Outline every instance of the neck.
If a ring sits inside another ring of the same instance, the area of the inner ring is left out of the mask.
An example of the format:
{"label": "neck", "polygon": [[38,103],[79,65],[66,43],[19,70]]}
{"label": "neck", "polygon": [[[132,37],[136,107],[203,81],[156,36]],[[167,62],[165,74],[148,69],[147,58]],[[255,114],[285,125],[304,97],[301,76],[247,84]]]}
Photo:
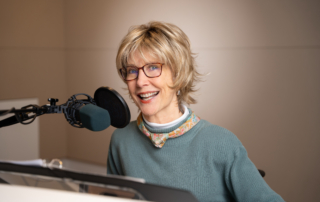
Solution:
{"label": "neck", "polygon": [[163,124],[171,122],[177,119],[183,115],[184,114],[180,111],[178,106],[177,106],[168,113],[159,114],[159,113],[155,115],[150,116],[143,114],[144,118],[149,122],[154,123]]}

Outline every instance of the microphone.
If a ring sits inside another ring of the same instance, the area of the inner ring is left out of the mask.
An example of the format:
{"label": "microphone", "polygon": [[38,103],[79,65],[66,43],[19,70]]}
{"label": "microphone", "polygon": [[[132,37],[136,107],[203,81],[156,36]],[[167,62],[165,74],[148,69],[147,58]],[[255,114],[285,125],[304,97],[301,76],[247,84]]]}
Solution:
{"label": "microphone", "polygon": [[[6,126],[12,125],[19,122],[22,124],[30,124],[38,116],[48,113],[64,113],[65,117],[70,124],[75,127],[80,128],[84,127],[92,131],[101,131],[107,128],[111,125],[117,128],[122,128],[129,124],[131,118],[129,109],[124,99],[114,89],[107,87],[101,87],[95,91],[94,98],[86,94],[78,94],[74,95],[64,104],[57,106],[56,103],[60,100],[53,98],[49,98],[50,105],[45,105],[41,107],[34,105],[29,105],[18,110],[13,108],[10,110],[0,110],[0,116],[9,113],[14,113],[16,115],[0,121],[0,128]],[[87,99],[76,99],[80,95],[87,96]],[[29,119],[33,119],[29,122],[24,122]]]}
{"label": "microphone", "polygon": [[[122,128],[128,125],[131,119],[130,111],[125,101],[119,93],[113,89],[109,87],[101,87],[95,91],[93,100],[89,95],[83,94],[78,94],[71,97],[66,104],[63,104],[68,107],[64,112],[65,116],[67,120],[72,126],[81,128],[84,127],[90,130],[95,131],[100,131],[105,129],[111,125],[117,128]],[[85,95],[89,99],[80,100],[75,97],[79,95]]]}
{"label": "microphone", "polygon": [[86,105],[81,107],[76,113],[76,118],[81,124],[82,122],[82,126],[92,131],[101,131],[109,127],[111,123],[110,116],[108,111],[102,108],[92,104],[88,104]]}

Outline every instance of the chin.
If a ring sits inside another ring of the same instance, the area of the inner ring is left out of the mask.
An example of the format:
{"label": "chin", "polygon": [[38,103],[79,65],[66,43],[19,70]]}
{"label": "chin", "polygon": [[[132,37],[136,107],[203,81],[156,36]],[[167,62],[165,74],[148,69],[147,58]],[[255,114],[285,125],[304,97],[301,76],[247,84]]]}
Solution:
{"label": "chin", "polygon": [[150,109],[142,107],[140,109],[141,113],[145,116],[151,116],[155,114],[156,114],[156,110],[154,109]]}

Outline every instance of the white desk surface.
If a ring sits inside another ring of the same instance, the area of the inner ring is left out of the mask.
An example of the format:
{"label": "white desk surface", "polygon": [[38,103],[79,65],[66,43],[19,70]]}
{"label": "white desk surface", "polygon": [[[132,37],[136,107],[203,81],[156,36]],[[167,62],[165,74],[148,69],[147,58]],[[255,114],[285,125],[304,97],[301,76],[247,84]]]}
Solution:
{"label": "white desk surface", "polygon": [[13,185],[0,184],[0,195],[1,193],[0,201],[11,202],[21,201],[26,202],[59,202],[64,201],[89,202],[87,201],[94,202],[132,202],[137,200],[126,199],[108,196],[102,196],[82,193],[63,191],[49,189],[29,187]]}

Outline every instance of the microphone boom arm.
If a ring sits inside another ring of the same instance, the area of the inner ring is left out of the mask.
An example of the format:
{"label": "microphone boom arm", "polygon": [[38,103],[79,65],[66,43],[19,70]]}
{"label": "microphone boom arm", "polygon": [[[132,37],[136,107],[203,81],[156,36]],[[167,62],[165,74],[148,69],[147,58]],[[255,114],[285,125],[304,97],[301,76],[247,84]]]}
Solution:
{"label": "microphone boom arm", "polygon": [[[18,123],[18,122],[25,125],[33,122],[36,117],[44,114],[59,113],[64,113],[67,120],[72,126],[79,128],[83,128],[82,123],[79,121],[77,111],[83,106],[89,104],[97,105],[93,98],[86,94],[81,93],[71,96],[65,104],[59,105],[55,105],[59,100],[55,98],[49,98],[50,105],[44,105],[40,107],[37,105],[30,105],[20,108],[22,109],[17,109],[13,108],[9,110],[0,110],[0,117],[9,113],[15,113],[15,115],[8,118],[0,121],[0,128]],[[87,99],[83,100],[76,99],[78,95],[83,95],[87,97]],[[31,121],[27,122],[24,121],[31,119]]]}

